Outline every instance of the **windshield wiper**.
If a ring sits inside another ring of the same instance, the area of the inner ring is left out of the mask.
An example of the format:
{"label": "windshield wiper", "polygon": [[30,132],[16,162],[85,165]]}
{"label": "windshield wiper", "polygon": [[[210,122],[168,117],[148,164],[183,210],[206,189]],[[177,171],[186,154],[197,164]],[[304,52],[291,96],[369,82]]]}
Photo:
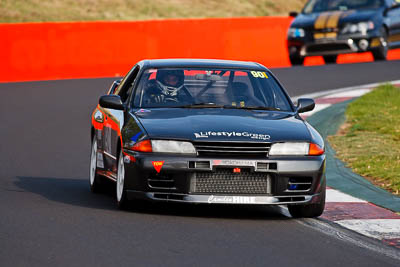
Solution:
{"label": "windshield wiper", "polygon": [[226,106],[215,104],[216,103],[207,102],[204,102],[200,103],[194,103],[186,105],[178,106],[173,106],[172,108],[205,108],[223,108]]}
{"label": "windshield wiper", "polygon": [[245,107],[235,106],[225,105],[224,108],[237,109],[254,110],[262,110],[277,111],[281,111],[281,109],[273,107],[257,106],[243,106]]}
{"label": "windshield wiper", "polygon": [[261,106],[248,106],[242,107],[238,106],[226,105],[220,105],[210,102],[204,102],[200,103],[195,103],[186,105],[178,106],[174,106],[170,108],[216,108],[235,109],[255,110],[261,110],[278,111],[282,111],[278,108]]}

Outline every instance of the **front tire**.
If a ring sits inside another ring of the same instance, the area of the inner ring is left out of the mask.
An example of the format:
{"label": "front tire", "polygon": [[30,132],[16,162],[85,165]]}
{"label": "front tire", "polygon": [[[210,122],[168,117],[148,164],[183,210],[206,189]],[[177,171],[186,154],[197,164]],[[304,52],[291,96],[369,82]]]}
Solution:
{"label": "front tire", "polygon": [[325,205],[326,193],[326,187],[324,184],[322,192],[320,194],[320,199],[318,203],[311,204],[305,205],[288,205],[288,210],[292,217],[297,218],[312,218],[319,217],[323,213]]}
{"label": "front tire", "polygon": [[303,65],[304,61],[305,58],[298,55],[290,55],[289,58],[292,65],[293,66]]}
{"label": "front tire", "polygon": [[89,180],[90,188],[91,192],[96,193],[101,192],[103,188],[103,183],[102,178],[97,172],[97,141],[96,137],[94,137],[92,143],[91,149],[90,166]]}
{"label": "front tire", "polygon": [[374,61],[382,61],[387,59],[388,49],[388,41],[387,34],[388,36],[386,29],[383,28],[381,31],[381,38],[380,36],[381,46],[374,50],[372,50],[372,54],[374,59]]}
{"label": "front tire", "polygon": [[117,183],[116,186],[116,194],[117,204],[120,209],[127,209],[129,206],[129,201],[127,198],[127,194],[125,186],[125,177],[126,175],[123,157],[122,147],[118,158]]}

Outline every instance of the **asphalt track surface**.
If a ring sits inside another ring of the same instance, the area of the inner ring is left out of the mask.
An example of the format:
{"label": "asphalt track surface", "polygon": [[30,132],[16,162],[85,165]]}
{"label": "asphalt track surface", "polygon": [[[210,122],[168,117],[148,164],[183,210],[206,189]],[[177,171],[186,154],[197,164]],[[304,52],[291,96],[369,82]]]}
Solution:
{"label": "asphalt track surface", "polygon": [[[289,218],[279,208],[261,207],[248,207],[176,205],[157,205],[127,212],[118,210],[112,193],[91,194],[88,185],[90,138],[90,115],[100,94],[104,93],[113,79],[85,79],[37,82],[0,84],[0,167],[0,266],[237,266],[399,266],[399,260],[347,241],[339,229],[333,234],[316,226],[320,220],[297,220]],[[341,87],[400,79],[400,61],[278,69],[273,71],[287,88],[288,92],[293,96]],[[369,239],[350,233],[357,242],[378,245],[383,250],[388,248]]]}

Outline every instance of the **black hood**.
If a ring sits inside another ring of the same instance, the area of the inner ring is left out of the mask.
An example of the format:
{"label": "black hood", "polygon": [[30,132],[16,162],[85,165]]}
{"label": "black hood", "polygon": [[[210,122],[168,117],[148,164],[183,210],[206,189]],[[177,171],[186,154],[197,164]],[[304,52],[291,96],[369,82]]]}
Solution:
{"label": "black hood", "polygon": [[134,113],[142,124],[150,138],[172,139],[198,141],[253,141],[266,142],[289,141],[310,141],[311,137],[307,127],[302,120],[294,117],[291,113],[268,111],[261,111],[233,109],[199,109],[163,108],[161,109],[153,109],[141,110]]}
{"label": "black hood", "polygon": [[[347,23],[356,23],[366,21],[371,21],[375,20],[375,17],[380,15],[378,14],[383,14],[383,8],[381,9],[377,9],[371,10],[371,9],[343,11],[339,14],[340,18],[338,22],[339,27]],[[337,14],[338,11],[333,11],[331,12],[322,12],[307,14],[301,14],[292,22],[291,27],[310,29],[314,28],[315,23],[320,16],[324,16],[328,17],[332,15]]]}

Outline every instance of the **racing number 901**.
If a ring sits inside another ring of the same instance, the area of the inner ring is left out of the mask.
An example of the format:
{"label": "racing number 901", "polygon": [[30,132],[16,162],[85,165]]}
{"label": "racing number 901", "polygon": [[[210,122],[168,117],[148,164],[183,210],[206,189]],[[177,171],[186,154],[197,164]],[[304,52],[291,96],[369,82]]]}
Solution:
{"label": "racing number 901", "polygon": [[251,75],[252,73],[253,77],[258,78],[268,78],[267,74],[265,72],[257,71],[251,71]]}

